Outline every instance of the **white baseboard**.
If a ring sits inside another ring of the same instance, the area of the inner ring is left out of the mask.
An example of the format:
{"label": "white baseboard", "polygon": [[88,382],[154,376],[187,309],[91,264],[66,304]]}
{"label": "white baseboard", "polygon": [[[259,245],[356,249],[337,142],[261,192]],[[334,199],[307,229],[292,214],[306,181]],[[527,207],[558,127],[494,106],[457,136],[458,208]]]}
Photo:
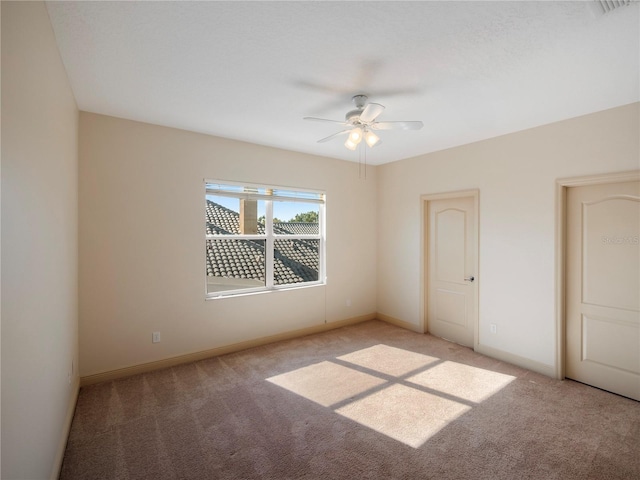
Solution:
{"label": "white baseboard", "polygon": [[84,386],[104,382],[161,369],[240,351],[276,342],[331,330],[378,318],[374,313],[337,321],[320,324],[314,326],[238,343],[160,360],[86,376],[80,377],[80,386]]}
{"label": "white baseboard", "polygon": [[524,357],[480,344],[475,348],[475,351],[481,354],[533,371],[553,378],[557,378],[555,366],[541,363]]}
{"label": "white baseboard", "polygon": [[[475,349],[476,352],[496,359],[502,361],[554,378],[557,378],[556,370],[554,366],[545,364],[497,349],[483,345],[478,345]],[[419,333],[424,333],[421,327],[411,323],[380,313],[376,314],[378,319],[402,328]]]}
{"label": "white baseboard", "polygon": [[64,456],[67,444],[72,422],[78,398],[80,387],[80,381],[79,377],[75,377],[72,387],[72,395],[68,406],[61,437],[56,454],[54,459],[54,463],[50,477],[51,480],[57,480],[60,475]]}
{"label": "white baseboard", "polygon": [[[375,319],[418,333],[424,333],[421,326],[380,313],[369,314],[305,328],[207,350],[146,363],[86,376],[80,378],[80,386],[84,386],[104,382],[161,369],[240,351],[272,343],[322,332]],[[476,352],[555,378],[556,374],[554,366],[545,364],[513,354],[479,344],[475,350]]]}
{"label": "white baseboard", "polygon": [[419,333],[425,333],[422,327],[396,318],[388,315],[377,312],[377,319],[405,329]]}

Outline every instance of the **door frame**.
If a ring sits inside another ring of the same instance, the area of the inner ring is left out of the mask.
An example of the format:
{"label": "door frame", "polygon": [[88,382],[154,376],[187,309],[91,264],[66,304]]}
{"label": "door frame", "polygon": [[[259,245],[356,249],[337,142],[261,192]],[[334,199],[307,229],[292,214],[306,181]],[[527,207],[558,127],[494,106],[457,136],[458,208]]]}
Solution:
{"label": "door frame", "polygon": [[472,321],[474,332],[473,350],[478,348],[479,330],[479,284],[480,280],[479,263],[480,246],[479,239],[479,226],[480,222],[479,211],[479,189],[466,190],[431,194],[424,194],[420,196],[421,212],[421,238],[420,263],[421,267],[420,280],[420,317],[422,321],[421,329],[423,334],[428,332],[428,296],[426,293],[429,286],[429,202],[446,199],[467,198],[471,197],[473,199],[475,220],[475,227],[472,233],[476,246],[474,266],[474,272],[476,289],[475,302],[475,317]]}
{"label": "door frame", "polygon": [[555,369],[556,378],[565,379],[566,356],[566,290],[567,286],[566,269],[566,262],[567,236],[566,232],[567,218],[567,188],[593,185],[634,181],[640,181],[640,170],[556,179],[556,196],[555,255],[555,300],[556,346],[555,357],[556,371]]}

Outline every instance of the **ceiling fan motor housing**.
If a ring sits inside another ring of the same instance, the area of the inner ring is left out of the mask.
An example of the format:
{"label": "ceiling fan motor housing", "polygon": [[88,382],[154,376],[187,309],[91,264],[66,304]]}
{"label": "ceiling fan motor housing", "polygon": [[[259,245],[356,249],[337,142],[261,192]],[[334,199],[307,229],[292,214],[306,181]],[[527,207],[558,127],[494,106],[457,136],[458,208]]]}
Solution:
{"label": "ceiling fan motor housing", "polygon": [[363,109],[367,102],[368,96],[363,94],[359,94],[352,97],[352,100],[357,108],[361,110]]}
{"label": "ceiling fan motor housing", "polygon": [[346,121],[350,123],[355,124],[359,123],[359,118],[362,113],[367,102],[368,96],[361,94],[360,95],[356,95],[351,98],[356,107],[356,109],[348,112],[345,116]]}
{"label": "ceiling fan motor housing", "polygon": [[345,116],[346,121],[352,124],[356,124],[359,123],[360,117],[363,111],[363,109],[356,109],[348,112]]}

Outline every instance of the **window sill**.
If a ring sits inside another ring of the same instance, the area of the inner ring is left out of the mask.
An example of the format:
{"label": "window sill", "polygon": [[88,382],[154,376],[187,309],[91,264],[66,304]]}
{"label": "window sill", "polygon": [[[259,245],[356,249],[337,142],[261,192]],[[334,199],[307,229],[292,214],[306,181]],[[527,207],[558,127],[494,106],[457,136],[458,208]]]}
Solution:
{"label": "window sill", "polygon": [[235,293],[231,292],[213,296],[206,296],[204,301],[209,301],[240,297],[260,295],[291,291],[321,287],[326,286],[326,282],[313,282],[315,283],[297,286],[287,287],[277,287],[270,289],[260,290],[258,291],[242,292]]}

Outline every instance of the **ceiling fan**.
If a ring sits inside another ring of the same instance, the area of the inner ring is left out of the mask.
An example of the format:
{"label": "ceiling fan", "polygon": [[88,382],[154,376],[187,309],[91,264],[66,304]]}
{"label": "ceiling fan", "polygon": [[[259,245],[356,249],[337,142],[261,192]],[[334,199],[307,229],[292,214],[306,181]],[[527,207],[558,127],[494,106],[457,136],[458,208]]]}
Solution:
{"label": "ceiling fan", "polygon": [[381,141],[374,131],[379,130],[420,130],[423,126],[423,122],[419,121],[399,121],[377,122],[376,119],[384,110],[385,106],[375,103],[367,103],[368,97],[365,95],[355,95],[352,99],[356,108],[348,112],[345,117],[345,121],[338,121],[313,117],[303,117],[304,120],[327,122],[347,127],[341,131],[319,140],[318,143],[323,143],[342,135],[349,134],[344,146],[351,150],[355,150],[357,146],[364,139],[369,148],[380,144]]}

